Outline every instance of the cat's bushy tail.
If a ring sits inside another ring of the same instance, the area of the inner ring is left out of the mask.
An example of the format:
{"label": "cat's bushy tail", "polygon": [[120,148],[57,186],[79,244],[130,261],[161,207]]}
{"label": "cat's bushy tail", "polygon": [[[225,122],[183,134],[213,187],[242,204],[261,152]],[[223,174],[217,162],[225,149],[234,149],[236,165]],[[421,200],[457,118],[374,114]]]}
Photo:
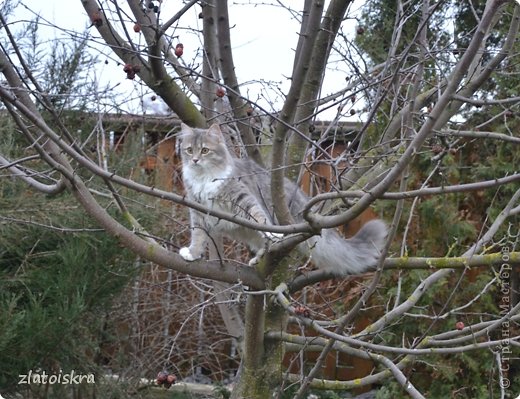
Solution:
{"label": "cat's bushy tail", "polygon": [[373,220],[368,222],[360,229],[356,235],[348,239],[343,238],[336,230],[332,229],[323,230],[322,235],[314,237],[311,241],[311,258],[314,264],[321,269],[331,271],[338,275],[360,274],[368,270],[375,268],[378,258],[384,245],[387,232],[387,227],[385,223],[380,220]]}

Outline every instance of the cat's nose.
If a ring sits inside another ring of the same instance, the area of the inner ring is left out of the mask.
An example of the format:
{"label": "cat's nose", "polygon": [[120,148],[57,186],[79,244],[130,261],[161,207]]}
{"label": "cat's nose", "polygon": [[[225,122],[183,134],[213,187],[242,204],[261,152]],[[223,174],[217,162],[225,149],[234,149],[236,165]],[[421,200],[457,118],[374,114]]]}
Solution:
{"label": "cat's nose", "polygon": [[200,159],[194,158],[193,157],[192,162],[195,164],[197,164],[199,160]]}

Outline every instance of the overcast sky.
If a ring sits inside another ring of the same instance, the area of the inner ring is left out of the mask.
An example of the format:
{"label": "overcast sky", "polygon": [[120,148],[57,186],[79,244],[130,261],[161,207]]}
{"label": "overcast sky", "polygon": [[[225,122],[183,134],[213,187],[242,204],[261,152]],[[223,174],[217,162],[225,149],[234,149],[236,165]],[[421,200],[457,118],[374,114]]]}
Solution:
{"label": "overcast sky", "polygon": [[[297,34],[299,27],[298,22],[292,18],[289,12],[279,7],[261,5],[261,1],[247,1],[248,5],[240,5],[230,2],[230,23],[232,27],[232,43],[234,50],[234,59],[239,80],[242,84],[242,94],[250,96],[256,102],[260,95],[270,98],[258,100],[264,106],[273,101],[280,105],[280,100],[275,91],[267,91],[260,89],[266,86],[258,82],[279,82],[279,87],[287,93],[288,83],[287,77],[291,74],[294,51],[298,38]],[[37,13],[60,28],[70,30],[83,31],[89,22],[80,0],[22,0],[15,14],[16,18],[11,17],[10,21],[31,19]],[[146,99],[150,99],[150,93],[146,94],[141,86],[128,79],[108,50],[105,56],[100,57],[99,70],[100,84],[118,85],[118,90],[130,97],[142,96]],[[178,28],[176,33],[183,44],[185,57],[189,57],[200,46],[194,34]],[[337,65],[339,71],[330,75],[323,90],[324,95],[345,85],[345,74],[341,65]],[[197,18],[201,8],[195,5],[181,20],[181,25],[190,24],[195,27],[200,26],[201,21]],[[162,14],[168,16],[174,14],[184,3],[179,0],[164,0],[162,4]],[[51,28],[41,29],[42,37],[56,38],[66,36],[64,32]],[[303,0],[292,0],[284,2],[299,10]],[[349,21],[346,29],[354,33],[357,24],[353,21]],[[357,10],[365,1],[357,0],[352,9]],[[331,111],[319,119],[332,118],[335,112]],[[105,59],[109,59],[109,63],[105,64]],[[139,111],[134,107],[133,111]]]}

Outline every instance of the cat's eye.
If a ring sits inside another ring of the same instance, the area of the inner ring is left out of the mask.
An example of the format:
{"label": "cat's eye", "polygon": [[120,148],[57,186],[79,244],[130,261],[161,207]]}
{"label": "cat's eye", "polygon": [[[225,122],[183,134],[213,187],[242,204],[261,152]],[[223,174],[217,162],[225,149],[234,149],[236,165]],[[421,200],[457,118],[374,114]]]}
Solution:
{"label": "cat's eye", "polygon": [[185,150],[187,154],[191,155],[193,152],[192,147],[187,147]]}
{"label": "cat's eye", "polygon": [[201,154],[207,154],[209,152],[209,148],[205,147],[204,146],[201,150]]}

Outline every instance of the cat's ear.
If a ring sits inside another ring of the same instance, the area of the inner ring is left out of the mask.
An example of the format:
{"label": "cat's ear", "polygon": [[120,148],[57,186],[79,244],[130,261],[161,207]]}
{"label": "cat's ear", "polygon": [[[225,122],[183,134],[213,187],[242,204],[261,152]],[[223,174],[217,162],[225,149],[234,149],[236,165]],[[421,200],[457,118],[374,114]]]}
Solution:
{"label": "cat's ear", "polygon": [[215,123],[211,125],[208,130],[208,135],[211,135],[219,139],[219,140],[223,140],[224,138],[221,130],[218,124],[216,123]]}
{"label": "cat's ear", "polygon": [[186,124],[181,122],[181,134],[183,135],[187,134],[192,133],[192,129],[187,125]]}
{"label": "cat's ear", "polygon": [[189,138],[193,133],[193,129],[184,123],[181,123],[181,129],[179,133],[179,137],[181,140]]}

